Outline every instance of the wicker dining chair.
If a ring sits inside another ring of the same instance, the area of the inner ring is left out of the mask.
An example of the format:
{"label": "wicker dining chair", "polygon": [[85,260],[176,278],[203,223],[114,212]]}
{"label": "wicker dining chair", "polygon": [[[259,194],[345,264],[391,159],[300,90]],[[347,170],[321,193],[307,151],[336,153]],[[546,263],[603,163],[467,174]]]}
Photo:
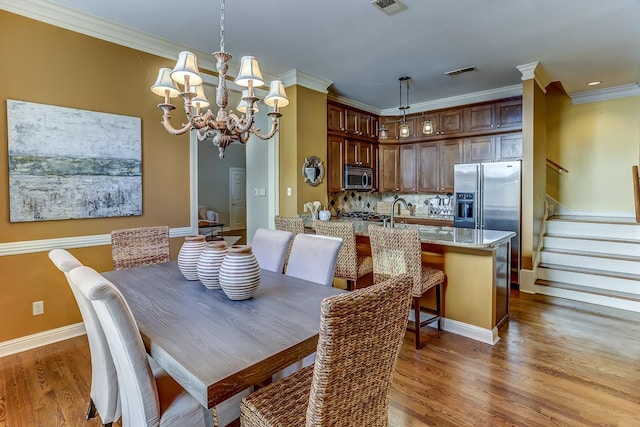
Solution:
{"label": "wicker dining chair", "polygon": [[258,390],[242,400],[240,421],[241,427],[284,426],[326,426],[330,425],[380,427],[388,425],[388,413],[389,393],[393,373],[404,335],[411,303],[412,286],[411,279],[408,275],[394,277],[382,283],[361,289],[326,298],[322,301],[319,338],[315,364]]}
{"label": "wicker dining chair", "polygon": [[[275,222],[275,226],[276,230],[288,231],[294,234],[294,239],[296,234],[304,233],[304,223],[302,217],[287,217],[276,215],[274,218]],[[293,242],[293,238],[289,243],[285,259],[285,267],[286,267]]]}
{"label": "wicker dining chair", "polygon": [[[378,283],[396,275],[407,273],[413,278],[413,308],[414,316],[413,329],[409,323],[408,329],[414,332],[416,349],[420,349],[423,345],[421,341],[420,331],[422,327],[437,321],[438,332],[442,330],[441,304],[441,291],[446,279],[445,272],[422,264],[421,254],[422,252],[418,229],[412,228],[406,228],[402,229],[373,225],[369,225],[368,229],[373,261],[373,283]],[[421,307],[420,300],[428,291],[435,287],[436,297],[436,311]],[[431,317],[421,320],[421,313],[425,313]]]}
{"label": "wicker dining chair", "polygon": [[343,245],[339,252],[334,276],[338,278],[347,279],[347,290],[354,290],[357,285],[357,280],[368,274],[372,273],[373,270],[372,257],[367,255],[359,255],[357,252],[354,226],[352,222],[322,221],[318,221],[315,226],[316,233],[320,235],[339,237],[343,239]]}
{"label": "wicker dining chair", "polygon": [[114,230],[111,233],[112,247],[112,256],[115,270],[159,263],[170,262],[169,234],[169,226],[153,226],[151,227],[144,227]]}

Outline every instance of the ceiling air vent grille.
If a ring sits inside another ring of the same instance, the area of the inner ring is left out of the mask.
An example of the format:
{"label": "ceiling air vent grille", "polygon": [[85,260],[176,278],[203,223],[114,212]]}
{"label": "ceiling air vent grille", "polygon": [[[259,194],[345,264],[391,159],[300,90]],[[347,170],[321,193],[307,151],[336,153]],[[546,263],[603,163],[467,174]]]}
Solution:
{"label": "ceiling air vent grille", "polygon": [[458,69],[445,72],[444,74],[450,76],[456,76],[458,75],[476,70],[475,66],[468,66],[470,67],[466,67]]}
{"label": "ceiling air vent grille", "polygon": [[405,5],[396,0],[375,0],[370,3],[388,15],[392,15],[404,10],[408,8]]}

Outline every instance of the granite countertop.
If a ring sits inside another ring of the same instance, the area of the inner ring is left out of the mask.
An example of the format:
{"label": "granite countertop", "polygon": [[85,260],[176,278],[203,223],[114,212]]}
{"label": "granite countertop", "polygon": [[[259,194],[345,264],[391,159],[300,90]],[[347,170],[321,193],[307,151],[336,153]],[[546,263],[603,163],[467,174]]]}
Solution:
{"label": "granite countertop", "polygon": [[[422,242],[426,243],[475,249],[492,249],[506,242],[516,235],[514,232],[493,230],[479,230],[446,226],[429,226],[414,224],[396,224],[396,228],[417,228],[419,231],[419,236]],[[370,224],[382,226],[381,222],[364,221],[360,219],[348,218],[337,218],[333,217],[331,221],[346,221],[353,222],[356,235],[363,236],[368,236],[368,227]],[[305,219],[305,226],[312,229],[313,223],[310,218]]]}

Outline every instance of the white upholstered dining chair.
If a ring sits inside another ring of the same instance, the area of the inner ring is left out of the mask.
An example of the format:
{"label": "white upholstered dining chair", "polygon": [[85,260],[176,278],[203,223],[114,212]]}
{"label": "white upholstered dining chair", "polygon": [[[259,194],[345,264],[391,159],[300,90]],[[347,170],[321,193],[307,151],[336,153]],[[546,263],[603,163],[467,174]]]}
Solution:
{"label": "white upholstered dining chair", "polygon": [[[321,285],[332,286],[338,254],[343,243],[342,238],[309,234],[297,234],[294,239],[285,274],[294,277],[314,282]],[[305,367],[312,365],[315,361],[315,353],[305,357],[301,360],[285,368],[271,377],[275,381],[281,379]]]}
{"label": "white upholstered dining chair", "polygon": [[65,249],[54,249],[49,252],[48,256],[56,267],[63,272],[75,298],[83,320],[88,339],[91,362],[91,380],[90,399],[86,417],[90,419],[96,416],[96,410],[104,426],[109,427],[120,418],[120,403],[118,395],[118,387],[117,376],[113,360],[111,356],[107,341],[97,316],[90,301],[83,296],[69,276],[70,270],[83,266],[81,262]]}
{"label": "white upholstered dining chair", "polygon": [[91,301],[106,337],[117,372],[122,409],[122,427],[161,426],[165,427],[206,426],[205,417],[206,408],[202,406],[167,374],[158,367],[152,367],[132,313],[124,297],[116,287],[99,273],[89,267],[77,267],[70,272],[70,277],[84,297]]}
{"label": "white upholstered dining chair", "polygon": [[282,273],[289,244],[294,235],[292,232],[287,231],[258,228],[256,231],[250,244],[253,252],[261,269]]}
{"label": "white upholstered dining chair", "polygon": [[330,286],[332,285],[338,254],[343,242],[342,238],[309,234],[297,234],[294,239],[289,257],[285,274],[294,277],[314,282],[320,284]]}

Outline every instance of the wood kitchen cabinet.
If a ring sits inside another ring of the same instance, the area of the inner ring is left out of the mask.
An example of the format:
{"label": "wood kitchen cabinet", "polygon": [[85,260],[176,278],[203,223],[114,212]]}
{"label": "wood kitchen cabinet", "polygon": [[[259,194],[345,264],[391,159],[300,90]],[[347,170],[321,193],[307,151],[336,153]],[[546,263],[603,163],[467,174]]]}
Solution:
{"label": "wood kitchen cabinet", "polygon": [[[436,138],[442,138],[443,135],[450,135],[460,133],[464,131],[464,109],[449,109],[438,112],[430,113],[425,113],[423,117],[415,117],[419,120],[416,124],[416,137]],[[433,129],[433,133],[426,135],[422,133],[422,125],[425,120],[431,120]]]}
{"label": "wood kitchen cabinet", "polygon": [[400,154],[398,145],[388,145],[380,144],[378,149],[379,167],[379,176],[378,183],[380,192],[388,192],[399,191],[400,187],[400,181],[398,175]]}
{"label": "wood kitchen cabinet", "polygon": [[417,149],[417,144],[408,144],[398,146],[399,154],[399,170],[398,175],[400,191],[407,192],[417,192],[418,166],[418,160],[416,155]]}
{"label": "wood kitchen cabinet", "polygon": [[327,129],[329,133],[345,134],[369,140],[377,140],[378,124],[378,120],[377,116],[339,104],[327,103]]}
{"label": "wood kitchen cabinet", "polygon": [[418,169],[417,192],[453,192],[454,170],[454,165],[463,161],[463,139],[454,139],[436,142],[417,144],[417,163]]}
{"label": "wood kitchen cabinet", "polygon": [[498,130],[520,129],[522,126],[522,101],[517,99],[473,106],[467,108],[467,118],[466,131],[471,132],[491,131]]}
{"label": "wood kitchen cabinet", "polygon": [[344,149],[344,138],[336,136],[329,135],[327,142],[327,170],[326,174],[327,178],[327,192],[339,192],[344,190]]}
{"label": "wood kitchen cabinet", "polygon": [[514,160],[522,158],[522,133],[514,133],[498,135],[488,135],[466,138],[464,141],[464,162],[468,163],[473,162],[485,162],[505,160]]}
{"label": "wood kitchen cabinet", "polygon": [[343,164],[367,167],[373,167],[374,162],[373,159],[373,144],[365,141],[346,139],[345,142],[345,163]]}

